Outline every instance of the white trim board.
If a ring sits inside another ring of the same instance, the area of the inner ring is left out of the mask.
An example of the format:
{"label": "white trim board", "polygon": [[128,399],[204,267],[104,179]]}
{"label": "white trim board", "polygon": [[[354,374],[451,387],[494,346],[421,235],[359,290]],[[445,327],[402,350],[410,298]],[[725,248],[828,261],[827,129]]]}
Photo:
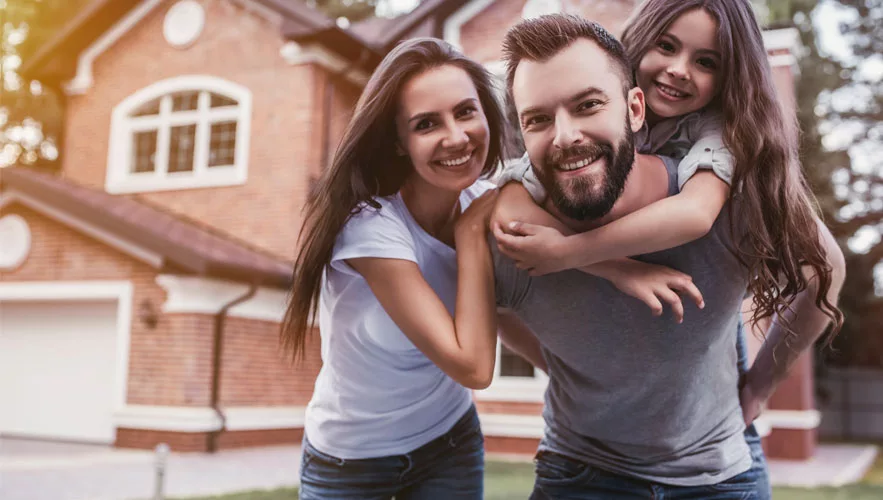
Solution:
{"label": "white trim board", "polygon": [[[179,432],[209,432],[221,430],[221,422],[216,412],[211,407],[183,407],[140,405],[127,405],[114,414],[117,427],[129,429],[168,431]],[[278,407],[236,407],[220,408],[226,419],[226,431],[234,431],[303,428],[305,417],[305,407],[293,406],[282,406]]]}
{"label": "white trim board", "polygon": [[157,253],[111,233],[85,220],[53,207],[26,194],[13,190],[8,190],[0,200],[0,209],[13,202],[20,202],[25,206],[36,211],[45,216],[78,232],[94,239],[157,269],[163,267],[163,256]]}
{"label": "white trim board", "polygon": [[538,415],[522,415],[487,413],[483,413],[479,412],[479,418],[483,434],[486,436],[528,438],[542,438],[545,428],[545,423],[542,416]]}
{"label": "white trim board", "polygon": [[97,281],[60,281],[0,282],[0,301],[73,301],[109,299],[117,301],[116,329],[117,327],[117,356],[115,373],[116,383],[115,409],[123,408],[126,404],[130,347],[130,332],[132,320],[133,284],[128,281]]}
{"label": "white trim board", "polygon": [[64,84],[65,93],[69,95],[81,95],[86,93],[92,86],[94,82],[92,68],[95,60],[113,45],[156,8],[164,0],[145,0],[104,33],[78,56],[76,75],[72,80]]}
{"label": "white trim board", "polygon": [[446,19],[443,28],[443,39],[459,50],[462,50],[460,39],[461,29],[464,24],[479,14],[497,0],[471,0],[465,4]]}
{"label": "white trim board", "polygon": [[[156,283],[166,291],[167,297],[162,307],[163,313],[182,313],[217,314],[226,304],[243,295],[250,289],[250,285],[228,281],[199,277],[163,274],[157,276]],[[232,317],[279,322],[283,321],[287,300],[287,291],[263,287],[259,287],[254,297],[231,308],[227,314]]]}
{"label": "white trim board", "polygon": [[357,86],[365,87],[371,75],[363,70],[352,69],[352,63],[335,54],[320,44],[314,43],[306,45],[301,45],[292,41],[288,41],[281,46],[279,52],[285,62],[293,66],[307,64],[315,64],[335,74],[343,73],[344,79]]}

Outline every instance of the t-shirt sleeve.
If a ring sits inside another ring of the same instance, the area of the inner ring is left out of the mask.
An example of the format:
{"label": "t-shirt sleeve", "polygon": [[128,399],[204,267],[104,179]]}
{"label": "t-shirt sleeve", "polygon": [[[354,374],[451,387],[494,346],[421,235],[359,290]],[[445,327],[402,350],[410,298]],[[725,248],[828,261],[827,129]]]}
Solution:
{"label": "t-shirt sleeve", "polygon": [[379,210],[368,206],[351,217],[338,236],[330,263],[333,269],[348,273],[355,273],[353,269],[344,262],[348,259],[370,257],[409,260],[417,263],[416,247],[410,231],[404,221],[400,218],[392,205],[385,202]]}
{"label": "t-shirt sleeve", "polygon": [[494,262],[495,284],[496,306],[514,310],[518,310],[529,288],[530,282],[530,276],[525,272],[518,269],[513,261],[500,253],[496,241],[491,234],[488,236],[491,248]]}
{"label": "t-shirt sleeve", "polygon": [[678,166],[678,186],[681,190],[688,180],[700,170],[711,170],[722,180],[728,184],[732,182],[734,163],[732,155],[725,145],[723,140],[722,129],[719,120],[707,120],[700,122],[701,129],[696,141]]}
{"label": "t-shirt sleeve", "polygon": [[498,179],[497,184],[500,188],[509,182],[518,182],[523,184],[534,200],[538,203],[544,202],[546,198],[546,192],[536,175],[532,167],[527,152],[519,159],[511,162],[505,166],[502,173]]}

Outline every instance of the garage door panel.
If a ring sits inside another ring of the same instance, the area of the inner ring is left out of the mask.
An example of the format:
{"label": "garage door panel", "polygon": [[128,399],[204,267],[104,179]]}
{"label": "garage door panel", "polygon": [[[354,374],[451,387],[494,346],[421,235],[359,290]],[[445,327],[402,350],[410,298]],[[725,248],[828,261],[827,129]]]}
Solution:
{"label": "garage door panel", "polygon": [[113,416],[116,373],[116,301],[67,301],[63,302],[8,302],[0,305],[0,433],[85,441],[112,442],[114,438]]}

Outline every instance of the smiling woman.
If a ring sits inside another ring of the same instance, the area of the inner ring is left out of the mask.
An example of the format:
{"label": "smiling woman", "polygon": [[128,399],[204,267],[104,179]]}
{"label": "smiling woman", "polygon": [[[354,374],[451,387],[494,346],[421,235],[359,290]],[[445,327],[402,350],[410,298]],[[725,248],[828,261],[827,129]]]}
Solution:
{"label": "smiling woman", "polygon": [[[492,263],[486,229],[496,193],[480,178],[500,163],[503,140],[503,120],[489,75],[482,66],[462,56],[443,41],[423,38],[405,41],[386,56],[368,83],[332,163],[308,203],[306,221],[294,272],[294,285],[282,337],[295,358],[302,352],[313,314],[318,313],[323,364],[306,416],[300,498],[482,498],[483,440],[469,389],[487,387],[494,374],[497,324]],[[364,483],[366,470],[371,476],[371,486]]]}

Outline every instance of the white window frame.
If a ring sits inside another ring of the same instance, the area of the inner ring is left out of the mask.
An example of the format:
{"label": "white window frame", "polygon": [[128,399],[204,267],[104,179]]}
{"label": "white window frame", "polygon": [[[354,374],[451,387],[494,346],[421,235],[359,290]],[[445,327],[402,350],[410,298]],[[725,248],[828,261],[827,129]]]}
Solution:
{"label": "white window frame", "polygon": [[[117,194],[241,185],[247,181],[251,119],[252,115],[252,93],[248,88],[217,77],[205,75],[187,75],[160,81],[136,92],[119,103],[112,112],[111,128],[105,189],[110,193]],[[196,125],[193,171],[167,173],[171,131],[171,126]],[[236,121],[234,165],[208,168],[211,123]],[[157,130],[157,146],[154,172],[132,173],[133,133],[145,130]],[[172,93],[200,91],[197,110],[172,112]],[[139,107],[157,98],[161,99],[159,115],[135,117],[131,116]],[[210,108],[210,96],[213,92],[238,102],[235,107]]]}
{"label": "white window frame", "polygon": [[545,393],[548,383],[548,376],[538,368],[534,367],[534,377],[526,377],[504,376],[500,375],[501,365],[500,361],[502,348],[498,339],[494,377],[491,384],[487,389],[475,391],[476,399],[488,401],[523,402],[543,402]]}

